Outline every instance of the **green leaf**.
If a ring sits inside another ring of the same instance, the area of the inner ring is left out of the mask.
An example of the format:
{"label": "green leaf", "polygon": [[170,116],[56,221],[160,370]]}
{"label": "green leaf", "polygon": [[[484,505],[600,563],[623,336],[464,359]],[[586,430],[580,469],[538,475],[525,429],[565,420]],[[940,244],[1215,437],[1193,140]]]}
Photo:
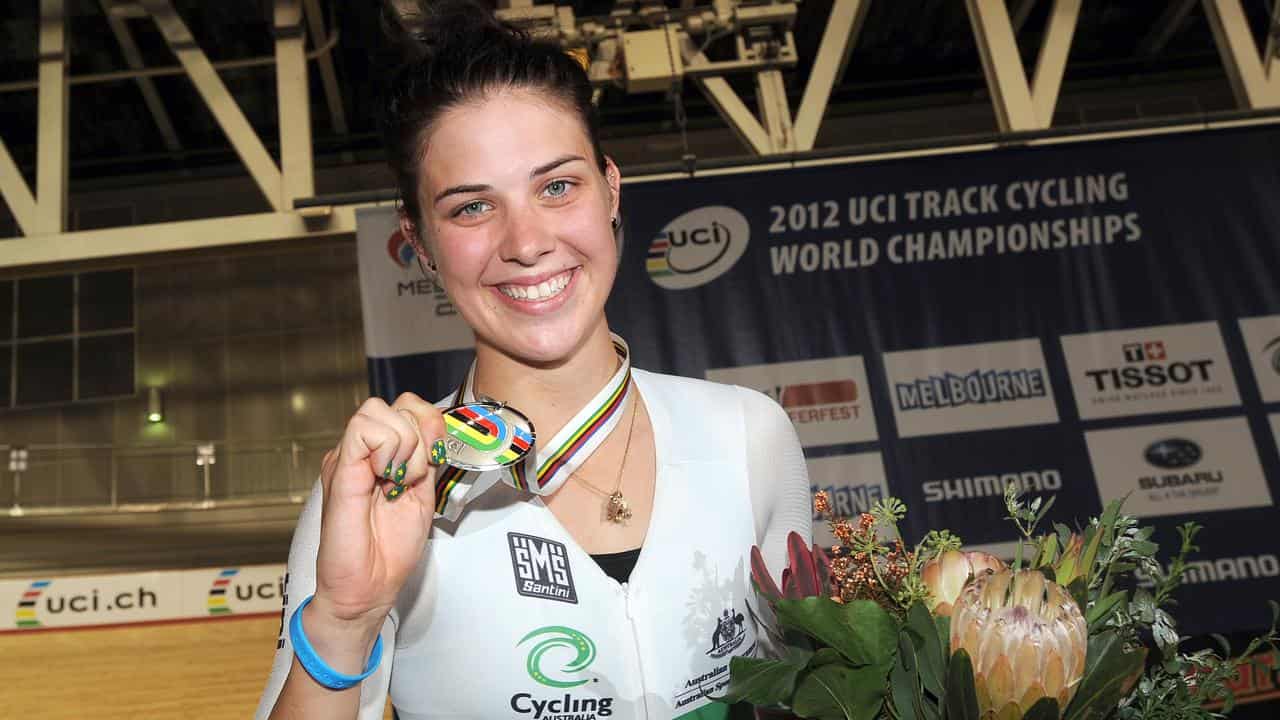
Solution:
{"label": "green leaf", "polygon": [[844,657],[837,651],[831,648],[821,648],[815,652],[808,662],[806,668],[815,668],[824,665],[836,663],[847,663]]}
{"label": "green leaf", "polygon": [[1089,638],[1084,674],[1074,697],[1067,707],[1063,720],[1101,720],[1112,712],[1122,697],[1126,682],[1143,668],[1146,651],[1128,651],[1118,633],[1113,630],[1107,630]]}
{"label": "green leaf", "polygon": [[1059,707],[1056,699],[1045,697],[1036,702],[1023,716],[1021,720],[1058,720],[1059,716]]}
{"label": "green leaf", "polygon": [[950,616],[940,616],[934,618],[934,622],[942,651],[945,677],[946,660],[951,656],[950,643]]}
{"label": "green leaf", "polygon": [[916,647],[910,633],[905,628],[899,637],[899,652],[890,674],[891,699],[898,718],[902,720],[939,720],[941,712],[939,702],[941,698],[940,692],[933,695],[938,700],[932,700],[925,696],[922,684],[922,675]]}
{"label": "green leaf", "polygon": [[857,600],[842,604],[825,597],[809,597],[797,600],[780,599],[775,606],[776,617],[781,624],[800,630],[837,650],[855,666],[879,666],[886,674],[897,650],[897,625],[891,616],[872,600]]}
{"label": "green leaf", "polygon": [[909,635],[924,688],[940,699],[943,695],[946,665],[944,652],[933,617],[923,603],[917,602],[909,608],[905,621],[904,634]]}
{"label": "green leaf", "polygon": [[792,656],[782,660],[761,659],[736,656],[730,660],[730,684],[724,695],[712,699],[726,703],[746,701],[756,705],[774,705],[789,701],[795,690],[798,674],[804,669],[812,654],[802,650],[795,650]]}
{"label": "green leaf", "polygon": [[794,713],[802,717],[838,720],[876,720],[883,706],[887,668],[869,665],[855,668],[840,664],[827,664],[808,672],[800,679],[791,706]]}
{"label": "green leaf", "polygon": [[1094,603],[1088,610],[1085,617],[1088,625],[1088,631],[1093,632],[1098,628],[1103,626],[1115,609],[1125,602],[1127,595],[1127,591],[1122,590],[1110,594]]}
{"label": "green leaf", "polygon": [[949,720],[979,720],[979,712],[971,660],[966,650],[960,649],[950,658],[945,703],[945,717]]}

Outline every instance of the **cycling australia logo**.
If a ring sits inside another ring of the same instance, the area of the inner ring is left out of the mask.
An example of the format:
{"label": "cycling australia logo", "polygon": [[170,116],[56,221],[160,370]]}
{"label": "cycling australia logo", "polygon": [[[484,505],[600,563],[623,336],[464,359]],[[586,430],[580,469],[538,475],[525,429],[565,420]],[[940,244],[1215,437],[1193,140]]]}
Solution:
{"label": "cycling australia logo", "polygon": [[21,629],[36,628],[42,627],[36,611],[41,597],[52,581],[44,580],[33,582],[27,590],[20,596],[16,611],[15,626]]}
{"label": "cycling australia logo", "polygon": [[593,674],[586,674],[598,655],[595,644],[586,634],[565,626],[546,626],[530,632],[517,643],[518,647],[529,644],[529,650],[525,660],[526,670],[530,678],[543,686],[565,691],[555,696],[545,697],[532,693],[516,693],[510,700],[511,709],[522,716],[528,716],[535,720],[590,720],[597,717],[608,717],[612,715],[614,698],[578,695],[568,691],[599,681]]}
{"label": "cycling australia logo", "polygon": [[1126,510],[1140,516],[1169,515],[1272,505],[1272,501],[1247,421],[1244,417],[1087,432],[1085,437],[1103,503],[1127,496]]}
{"label": "cycling australia logo", "polygon": [[749,241],[750,225],[744,216],[734,208],[723,206],[707,206],[684,213],[667,224],[651,242],[646,260],[646,269],[653,282],[666,289],[676,290],[697,287],[708,283],[724,274],[744,255]]}
{"label": "cycling australia logo", "polygon": [[1058,421],[1058,415],[1042,351],[1038,339],[1020,340],[885,353],[885,368],[900,436],[907,437],[1054,423]]}
{"label": "cycling australia logo", "polygon": [[387,253],[395,264],[403,270],[407,270],[414,263],[415,251],[412,245],[404,235],[401,229],[397,228],[390,235],[387,242]]}
{"label": "cycling australia logo", "polygon": [[1063,336],[1062,343],[1081,419],[1091,419],[1236,405],[1240,402],[1221,335],[1216,323],[1210,322]]}

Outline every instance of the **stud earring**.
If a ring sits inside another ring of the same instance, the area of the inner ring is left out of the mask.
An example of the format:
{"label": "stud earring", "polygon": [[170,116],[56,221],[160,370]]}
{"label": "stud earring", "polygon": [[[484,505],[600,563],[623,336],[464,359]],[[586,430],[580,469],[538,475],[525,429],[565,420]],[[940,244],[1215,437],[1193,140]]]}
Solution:
{"label": "stud earring", "polygon": [[612,229],[616,231],[619,227],[620,223],[618,216],[613,216],[611,219],[611,225]]}

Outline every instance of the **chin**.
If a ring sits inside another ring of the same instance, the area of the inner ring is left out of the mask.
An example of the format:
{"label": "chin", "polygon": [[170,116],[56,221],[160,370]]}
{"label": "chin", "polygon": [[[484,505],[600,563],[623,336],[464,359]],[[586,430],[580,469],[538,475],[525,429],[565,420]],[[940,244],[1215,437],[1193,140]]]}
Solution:
{"label": "chin", "polygon": [[564,327],[562,323],[557,323],[553,326],[543,327],[526,327],[517,332],[508,332],[499,343],[492,343],[505,353],[531,365],[544,366],[556,366],[570,357],[583,345],[591,331],[586,327],[571,329]]}

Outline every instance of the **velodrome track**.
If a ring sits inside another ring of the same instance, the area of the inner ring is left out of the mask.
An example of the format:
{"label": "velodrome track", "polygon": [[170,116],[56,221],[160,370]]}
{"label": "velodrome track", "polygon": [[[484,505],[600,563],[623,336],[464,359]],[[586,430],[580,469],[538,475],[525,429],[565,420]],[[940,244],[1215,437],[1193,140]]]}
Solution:
{"label": "velodrome track", "polygon": [[[243,720],[253,714],[272,660],[279,623],[278,614],[101,628],[49,630],[0,634],[0,676],[5,678],[3,717],[77,720],[90,717],[100,720],[170,719]],[[384,717],[392,718],[389,705]]]}

